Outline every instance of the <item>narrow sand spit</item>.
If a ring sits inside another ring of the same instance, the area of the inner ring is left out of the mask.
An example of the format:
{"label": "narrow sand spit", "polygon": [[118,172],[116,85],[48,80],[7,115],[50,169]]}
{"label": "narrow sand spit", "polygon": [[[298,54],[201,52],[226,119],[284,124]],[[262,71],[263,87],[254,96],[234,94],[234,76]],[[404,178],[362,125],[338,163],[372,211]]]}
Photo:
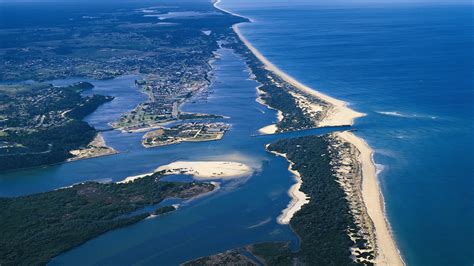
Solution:
{"label": "narrow sand spit", "polygon": [[380,191],[376,174],[376,168],[372,158],[373,154],[372,150],[364,140],[356,136],[352,133],[348,131],[334,133],[339,137],[355,146],[359,150],[360,154],[358,160],[361,162],[363,179],[362,180],[362,195],[369,215],[374,224],[375,228],[377,248],[377,256],[375,260],[377,265],[404,265],[397,247],[391,233],[390,228],[385,216],[383,196]]}
{"label": "narrow sand spit", "polygon": [[102,135],[101,133],[98,133],[94,139],[86,146],[88,147],[78,149],[76,150],[71,150],[70,152],[74,157],[71,158],[66,161],[72,161],[97,157],[111,155],[119,153],[114,149],[111,147],[107,146],[105,140]]}
{"label": "narrow sand spit", "polygon": [[133,182],[134,180],[142,178],[146,176],[154,174],[153,173],[153,172],[151,173],[142,174],[140,175],[130,176],[121,181],[117,182],[118,183],[124,183]]}
{"label": "narrow sand spit", "polygon": [[299,172],[292,169],[294,163],[287,158],[286,154],[279,153],[274,151],[270,151],[275,155],[283,157],[289,162],[288,170],[294,175],[296,182],[288,191],[288,195],[291,197],[291,201],[278,217],[277,222],[281,224],[288,224],[295,213],[301,209],[303,205],[307,204],[309,201],[309,197],[304,193],[300,189],[302,184],[302,180]]}

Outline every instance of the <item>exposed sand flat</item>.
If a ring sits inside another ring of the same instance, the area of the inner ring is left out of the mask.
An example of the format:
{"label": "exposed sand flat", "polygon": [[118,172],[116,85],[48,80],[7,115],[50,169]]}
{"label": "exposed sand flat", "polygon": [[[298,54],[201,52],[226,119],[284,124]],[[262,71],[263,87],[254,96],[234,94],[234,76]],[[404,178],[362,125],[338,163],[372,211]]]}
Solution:
{"label": "exposed sand flat", "polygon": [[294,185],[292,185],[288,191],[288,195],[291,197],[291,201],[283,211],[281,215],[277,217],[277,222],[281,224],[288,224],[295,213],[301,209],[303,205],[307,204],[309,201],[309,197],[304,193],[300,189],[302,184],[302,180],[299,172],[292,169],[294,163],[287,158],[286,154],[279,153],[274,151],[270,152],[276,155],[283,157],[289,162],[288,170],[294,175],[296,182]]}
{"label": "exposed sand flat", "polygon": [[376,168],[372,158],[373,154],[372,150],[364,140],[347,131],[334,133],[335,135],[352,144],[359,150],[360,154],[358,158],[362,166],[362,173],[363,177],[362,184],[362,195],[369,215],[375,227],[376,240],[377,246],[377,256],[375,260],[377,265],[405,265],[400,255],[399,251],[393,238],[387,221],[385,215],[383,197],[380,191],[376,174]]}
{"label": "exposed sand flat", "polygon": [[70,153],[75,157],[73,157],[67,160],[69,161],[73,161],[83,159],[87,159],[96,157],[110,155],[119,153],[114,149],[112,148],[107,146],[103,137],[101,133],[98,133],[94,139],[84,148],[75,150],[71,150]]}
{"label": "exposed sand flat", "polygon": [[233,179],[251,175],[254,170],[245,164],[237,162],[221,161],[177,161],[166,165],[160,166],[152,172],[128,177],[116,183],[127,183],[161,171],[166,171],[165,175],[178,174],[185,174],[193,176],[193,178],[198,180],[217,179]]}
{"label": "exposed sand flat", "polygon": [[266,126],[259,129],[259,133],[264,134],[272,134],[276,133],[278,128],[277,127],[275,124],[271,124],[271,125]]}
{"label": "exposed sand flat", "polygon": [[347,107],[347,103],[343,101],[336,99],[315,90],[301,83],[274,65],[263,56],[241,33],[239,29],[239,24],[231,26],[240,39],[257,58],[265,65],[266,69],[274,73],[280,77],[285,81],[292,85],[304,93],[316,97],[325,102],[332,105],[322,121],[319,122],[319,126],[331,126],[352,125],[355,118],[364,116],[365,114],[357,112]]}
{"label": "exposed sand flat", "polygon": [[251,175],[253,173],[253,169],[245,164],[237,162],[221,161],[177,161],[167,165],[161,166],[156,169],[156,171],[168,171],[167,175],[168,174],[185,174],[190,175],[194,178],[198,180],[217,179],[229,179],[238,178]]}

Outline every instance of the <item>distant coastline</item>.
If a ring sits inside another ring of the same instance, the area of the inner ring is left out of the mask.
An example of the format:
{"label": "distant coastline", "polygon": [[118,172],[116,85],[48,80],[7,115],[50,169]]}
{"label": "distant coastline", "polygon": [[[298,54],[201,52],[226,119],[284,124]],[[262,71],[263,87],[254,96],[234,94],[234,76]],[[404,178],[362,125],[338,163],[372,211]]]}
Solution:
{"label": "distant coastline", "polygon": [[[362,167],[363,182],[362,187],[362,191],[364,202],[368,210],[369,215],[374,224],[376,234],[377,250],[376,264],[385,265],[404,265],[398,248],[390,230],[390,226],[385,213],[383,196],[380,189],[377,177],[376,167],[373,158],[373,151],[364,140],[349,132],[341,132],[338,136],[356,147],[361,153],[357,159]],[[355,119],[366,115],[365,114],[357,112],[347,107],[347,103],[329,96],[313,89],[301,83],[281,70],[262,55],[243,35],[239,29],[240,22],[232,26],[232,28],[239,38],[255,56],[259,60],[264,64],[267,69],[303,92],[316,97],[332,105],[330,113],[321,121],[320,126],[334,126],[353,125]],[[301,208],[302,204],[294,204],[298,199],[302,203],[303,201],[294,196],[294,186],[288,190],[293,199],[283,214],[290,215],[290,217],[284,217],[288,222],[291,218],[291,213],[288,209]],[[214,1],[214,7],[229,14],[251,20],[247,18],[229,11],[218,6],[221,0]],[[301,185],[300,180],[294,185]]]}

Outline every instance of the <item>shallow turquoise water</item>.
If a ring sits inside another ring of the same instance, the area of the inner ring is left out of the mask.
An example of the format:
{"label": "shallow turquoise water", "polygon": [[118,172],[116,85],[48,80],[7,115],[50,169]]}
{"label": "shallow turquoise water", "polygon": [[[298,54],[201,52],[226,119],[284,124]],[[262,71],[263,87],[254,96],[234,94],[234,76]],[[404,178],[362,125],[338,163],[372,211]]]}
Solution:
{"label": "shallow turquoise water", "polygon": [[255,23],[242,25],[242,32],[267,58],[289,74],[308,85],[350,103],[354,109],[369,115],[356,121],[357,134],[365,138],[375,150],[375,159],[381,171],[379,178],[386,203],[386,209],[396,239],[406,262],[411,265],[471,265],[474,261],[474,140],[473,27],[473,4],[396,4],[390,1],[383,5],[358,1],[337,1],[338,5],[314,1],[292,1],[290,6],[287,1],[235,1],[227,0],[220,6],[253,19]]}

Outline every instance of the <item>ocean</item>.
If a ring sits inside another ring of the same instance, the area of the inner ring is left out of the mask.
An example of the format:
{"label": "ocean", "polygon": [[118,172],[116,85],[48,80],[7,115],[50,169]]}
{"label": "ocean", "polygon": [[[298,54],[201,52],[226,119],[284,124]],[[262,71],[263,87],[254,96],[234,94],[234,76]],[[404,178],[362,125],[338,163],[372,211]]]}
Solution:
{"label": "ocean", "polygon": [[366,117],[358,119],[355,124],[356,134],[364,138],[375,151],[375,159],[379,172],[378,176],[385,201],[387,215],[402,256],[408,265],[472,265],[474,261],[474,121],[474,71],[473,5],[468,3],[384,3],[366,2],[362,3],[342,1],[330,4],[319,1],[240,1],[224,0],[219,6],[252,19],[253,23],[242,24],[240,28],[245,37],[268,59],[281,69],[306,85],[349,103],[353,109],[366,113]]}

